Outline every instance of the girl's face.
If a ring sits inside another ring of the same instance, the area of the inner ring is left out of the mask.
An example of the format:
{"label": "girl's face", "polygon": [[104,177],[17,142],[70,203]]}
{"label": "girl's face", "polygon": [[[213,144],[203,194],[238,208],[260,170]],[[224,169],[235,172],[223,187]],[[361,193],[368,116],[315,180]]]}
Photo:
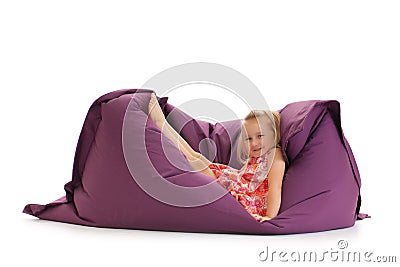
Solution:
{"label": "girl's face", "polygon": [[267,152],[267,151],[273,144],[273,136],[274,134],[272,130],[267,127],[267,121],[259,118],[255,118],[244,121],[244,128],[245,129],[244,136],[244,140],[247,153],[250,157],[257,157],[262,155]]}

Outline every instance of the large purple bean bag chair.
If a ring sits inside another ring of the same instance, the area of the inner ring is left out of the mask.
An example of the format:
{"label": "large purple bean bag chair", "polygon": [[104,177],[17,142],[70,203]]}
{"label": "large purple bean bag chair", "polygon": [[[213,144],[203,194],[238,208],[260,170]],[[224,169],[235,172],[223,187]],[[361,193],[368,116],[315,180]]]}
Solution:
{"label": "large purple bean bag chair", "polygon": [[[200,173],[190,171],[190,166],[184,154],[167,138],[147,115],[151,89],[128,89],[111,92],[98,98],[89,109],[77,145],[73,167],[72,180],[65,184],[66,195],[46,205],[32,204],[26,205],[23,212],[43,219],[99,227],[218,233],[275,234],[285,234],[315,232],[350,227],[354,225],[356,220],[371,217],[360,212],[361,200],[360,192],[361,180],[354,156],[341,128],[339,102],[335,100],[314,100],[291,103],[280,110],[281,118],[281,141],[286,167],[282,188],[282,200],[279,213],[273,219],[261,222],[255,220],[235,198],[227,192],[217,199],[214,198],[225,189],[212,178]],[[156,96],[168,121],[188,142],[193,148],[215,162],[227,164],[237,168],[241,167],[235,159],[240,123],[240,119],[220,122],[214,124],[194,118],[167,102],[168,97],[160,98]],[[187,190],[172,192],[168,186],[158,188],[159,195],[155,198],[151,193],[151,186],[161,186],[153,181],[163,181]],[[175,205],[176,201],[195,203],[208,198],[210,203],[194,206]],[[145,136],[145,150],[140,143],[123,143],[127,140],[137,140],[143,132]],[[207,191],[203,194],[188,189],[207,185]],[[162,179],[156,179],[151,171],[155,169]],[[149,158],[152,165],[146,164],[145,158]],[[150,177],[137,177],[145,176],[148,171]]]}

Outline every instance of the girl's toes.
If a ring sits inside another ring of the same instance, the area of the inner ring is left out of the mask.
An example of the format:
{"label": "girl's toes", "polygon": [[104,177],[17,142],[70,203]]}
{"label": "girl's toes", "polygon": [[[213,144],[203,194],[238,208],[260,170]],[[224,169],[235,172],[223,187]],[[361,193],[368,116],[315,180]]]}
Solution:
{"label": "girl's toes", "polygon": [[165,117],[158,102],[154,93],[152,93],[150,99],[148,109],[149,115],[152,120],[157,123],[159,122],[163,122],[165,119]]}

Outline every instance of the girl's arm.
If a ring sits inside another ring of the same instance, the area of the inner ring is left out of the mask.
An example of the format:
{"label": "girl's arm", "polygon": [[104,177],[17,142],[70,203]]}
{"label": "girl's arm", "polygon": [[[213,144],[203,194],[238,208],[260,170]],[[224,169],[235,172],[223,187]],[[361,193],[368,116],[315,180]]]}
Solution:
{"label": "girl's arm", "polygon": [[281,203],[281,194],[282,182],[284,174],[285,168],[285,162],[283,157],[281,148],[276,148],[273,163],[271,167],[270,171],[268,175],[268,185],[267,208],[267,219],[275,217],[278,213]]}

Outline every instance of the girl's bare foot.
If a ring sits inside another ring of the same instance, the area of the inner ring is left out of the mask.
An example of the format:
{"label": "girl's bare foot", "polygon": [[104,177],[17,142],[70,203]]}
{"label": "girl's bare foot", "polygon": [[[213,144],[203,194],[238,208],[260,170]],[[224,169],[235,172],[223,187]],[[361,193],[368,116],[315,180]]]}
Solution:
{"label": "girl's bare foot", "polygon": [[150,101],[149,102],[148,107],[149,117],[160,127],[162,126],[166,119],[158,102],[155,94],[153,93],[151,93]]}

